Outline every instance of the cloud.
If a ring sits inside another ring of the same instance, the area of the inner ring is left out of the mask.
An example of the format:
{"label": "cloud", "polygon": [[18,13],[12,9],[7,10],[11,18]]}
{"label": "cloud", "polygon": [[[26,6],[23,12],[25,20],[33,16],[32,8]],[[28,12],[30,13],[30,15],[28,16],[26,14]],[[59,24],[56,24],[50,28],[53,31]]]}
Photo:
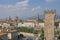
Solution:
{"label": "cloud", "polygon": [[40,6],[35,7],[37,8],[32,8],[32,11],[39,10],[40,10]]}
{"label": "cloud", "polygon": [[9,16],[9,15],[14,16],[15,15],[20,16],[18,15],[23,15],[23,12],[24,14],[26,9],[27,11],[28,5],[28,0],[25,0],[21,2],[17,2],[16,4],[12,5],[1,5],[0,3],[0,15]]}
{"label": "cloud", "polygon": [[[29,8],[29,3],[28,5],[29,1],[30,0],[25,0],[23,1],[15,3],[17,4],[12,5],[8,4],[10,5],[1,5],[0,3],[0,16],[3,17],[13,16],[11,17],[16,16],[23,17],[27,17],[35,15],[36,13],[33,13],[33,11],[34,9],[34,12],[37,12],[38,9],[40,9],[40,6],[38,6],[34,8]],[[32,14],[33,14],[34,15],[32,15]]]}
{"label": "cloud", "polygon": [[18,8],[28,6],[28,0],[24,0],[26,1],[18,2],[14,5],[0,5],[0,9],[1,7],[4,8]]}
{"label": "cloud", "polygon": [[44,0],[47,2],[52,2],[57,0]]}

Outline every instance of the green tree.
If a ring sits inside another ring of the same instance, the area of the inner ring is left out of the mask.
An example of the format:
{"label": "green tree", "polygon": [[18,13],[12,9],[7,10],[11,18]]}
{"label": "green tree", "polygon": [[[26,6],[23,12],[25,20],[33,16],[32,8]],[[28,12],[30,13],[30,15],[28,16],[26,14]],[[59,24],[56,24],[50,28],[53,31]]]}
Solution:
{"label": "green tree", "polygon": [[55,22],[54,26],[55,25],[57,28],[59,26],[59,22]]}
{"label": "green tree", "polygon": [[40,40],[44,40],[44,32],[42,28],[41,33],[40,37],[42,39]]}
{"label": "green tree", "polygon": [[1,26],[0,26],[1,29],[3,27]]}
{"label": "green tree", "polygon": [[0,36],[0,40],[4,40],[1,38]]}

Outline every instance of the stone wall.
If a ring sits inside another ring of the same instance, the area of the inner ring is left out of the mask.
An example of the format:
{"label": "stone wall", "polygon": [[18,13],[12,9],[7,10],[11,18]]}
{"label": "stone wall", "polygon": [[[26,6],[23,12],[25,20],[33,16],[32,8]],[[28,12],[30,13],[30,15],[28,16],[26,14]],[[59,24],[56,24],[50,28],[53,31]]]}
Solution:
{"label": "stone wall", "polygon": [[56,12],[55,10],[45,10],[44,13],[44,36],[45,40],[54,40],[54,20]]}

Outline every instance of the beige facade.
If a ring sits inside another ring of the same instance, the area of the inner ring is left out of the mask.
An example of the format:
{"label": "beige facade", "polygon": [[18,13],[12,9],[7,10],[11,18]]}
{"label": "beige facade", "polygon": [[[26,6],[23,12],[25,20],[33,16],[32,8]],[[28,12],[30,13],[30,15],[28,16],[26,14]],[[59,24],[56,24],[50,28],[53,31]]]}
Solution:
{"label": "beige facade", "polygon": [[55,10],[45,10],[44,13],[44,36],[45,40],[54,40],[54,19],[56,12]]}

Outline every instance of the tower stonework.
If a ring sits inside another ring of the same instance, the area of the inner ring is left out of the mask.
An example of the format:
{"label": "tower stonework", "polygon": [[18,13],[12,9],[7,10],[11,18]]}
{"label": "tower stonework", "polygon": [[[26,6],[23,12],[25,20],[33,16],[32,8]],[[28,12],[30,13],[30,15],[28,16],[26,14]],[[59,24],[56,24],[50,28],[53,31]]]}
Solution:
{"label": "tower stonework", "polygon": [[44,13],[44,39],[47,40],[54,40],[54,19],[56,14],[56,10],[45,10]]}

